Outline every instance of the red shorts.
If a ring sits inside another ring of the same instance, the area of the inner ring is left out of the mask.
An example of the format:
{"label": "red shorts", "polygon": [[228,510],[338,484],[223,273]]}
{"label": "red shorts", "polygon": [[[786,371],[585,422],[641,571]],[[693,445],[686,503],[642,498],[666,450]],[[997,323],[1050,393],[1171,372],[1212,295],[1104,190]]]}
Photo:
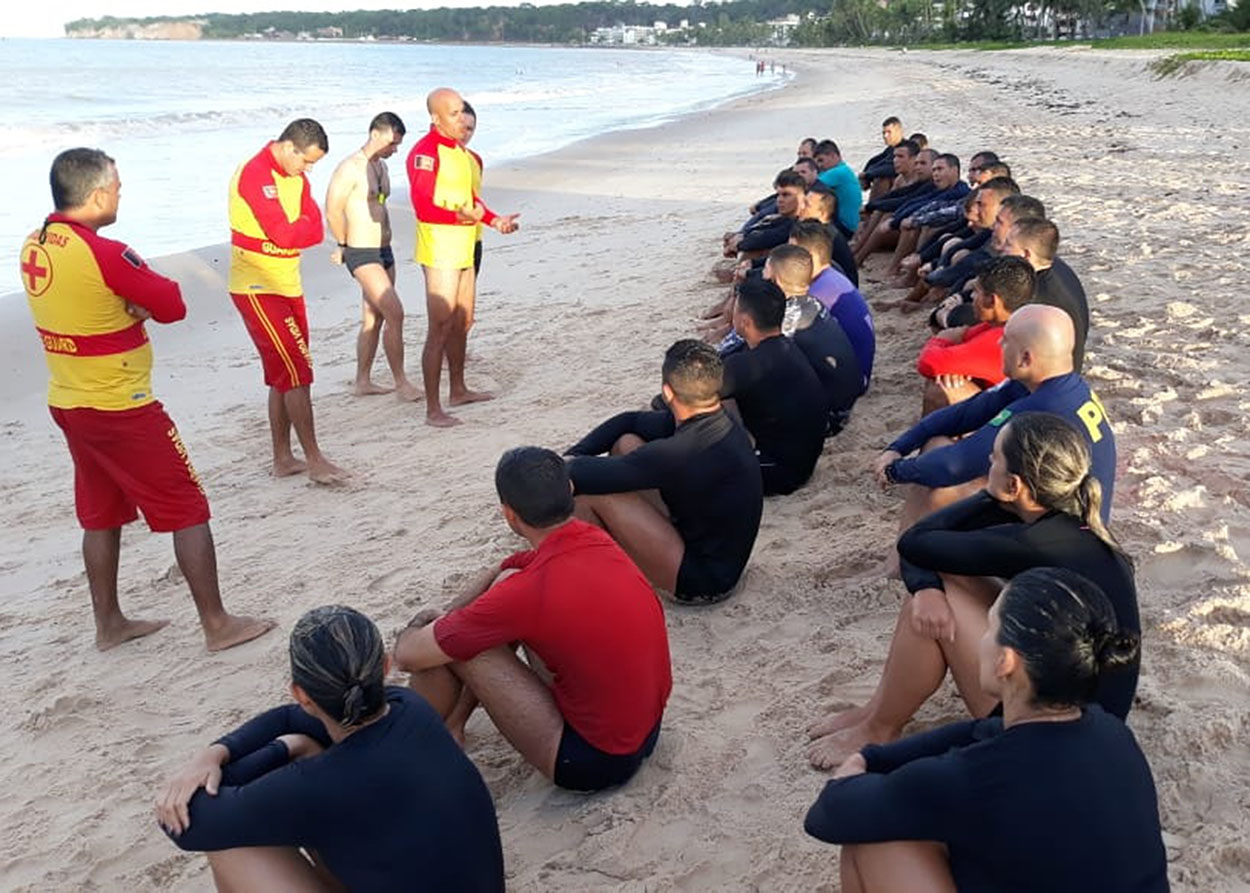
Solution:
{"label": "red shorts", "polygon": [[282,392],[310,385],[313,379],[311,354],[308,345],[308,327],[304,298],[252,293],[245,294],[231,293],[232,298],[261,357],[265,383]]}
{"label": "red shorts", "polygon": [[158,401],[134,409],[109,411],[86,408],[65,409],[50,407],[51,416],[64,433],[75,466],[75,497],[78,519],[85,530],[104,530],[122,526],[136,519],[140,509],[153,532],[174,532],[209,521],[210,511],[205,494],[177,430]]}

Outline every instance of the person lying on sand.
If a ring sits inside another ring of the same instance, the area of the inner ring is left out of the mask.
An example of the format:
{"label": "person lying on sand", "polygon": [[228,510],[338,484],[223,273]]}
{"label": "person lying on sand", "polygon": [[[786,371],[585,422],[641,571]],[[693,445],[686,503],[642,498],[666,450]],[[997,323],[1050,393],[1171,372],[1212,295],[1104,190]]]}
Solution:
{"label": "person lying on sand", "polygon": [[168,783],[156,803],[157,821],[182,850],[206,852],[218,891],[412,890],[415,877],[429,890],[504,891],[503,856],[493,801],[482,779],[429,705],[409,689],[383,685],[389,662],[381,634],[369,618],[344,606],[325,606],[304,613],[292,631],[289,646],[292,704],[268,710],[198,752]]}
{"label": "person lying on sand", "polygon": [[568,450],[570,476],[575,487],[577,516],[604,528],[625,550],[654,585],[686,604],[712,604],[728,598],[735,590],[753,548],[762,512],[762,487],[758,460],[746,431],[724,410],[719,396],[723,383],[723,364],[715,349],[700,341],[685,338],[667,350],[662,367],[662,397],[668,408],[663,411],[624,412],[607,420]]}
{"label": "person lying on sand", "polygon": [[[531,545],[487,572],[441,617],[425,611],[398,638],[394,652],[399,668],[412,672],[410,684],[444,717],[455,736],[463,741],[465,721],[480,702],[504,736],[526,760],[561,788],[593,792],[629,781],[656,746],[663,710],[671,688],[671,665],[663,609],[650,584],[622,549],[602,529],[572,517],[574,504],[566,462],[551,450],[523,446],[505,453],[496,467],[496,486],[506,524]],[[516,655],[516,643],[522,644],[529,662]]]}
{"label": "person lying on sand", "polygon": [[1069,570],[1039,567],[1016,576],[994,602],[982,635],[968,644],[972,677],[989,699],[1002,700],[1002,718],[946,725],[892,744],[865,747],[845,760],[806,815],[805,830],[820,840],[841,845],[841,890],[859,893],[974,890],[1092,893],[1165,893],[1169,889],[1156,792],[1150,769],[1131,731],[1090,700],[1102,677],[1137,659],[1139,636],[1117,626],[1108,597],[1092,582]]}

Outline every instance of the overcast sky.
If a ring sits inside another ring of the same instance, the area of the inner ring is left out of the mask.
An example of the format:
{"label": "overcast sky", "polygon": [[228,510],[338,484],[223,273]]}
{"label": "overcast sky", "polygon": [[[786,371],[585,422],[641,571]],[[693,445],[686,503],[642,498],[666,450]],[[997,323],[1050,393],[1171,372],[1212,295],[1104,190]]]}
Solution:
{"label": "overcast sky", "polygon": [[[64,23],[81,18],[96,18],[108,15],[119,17],[171,16],[192,15],[207,12],[237,13],[275,10],[334,11],[345,9],[428,8],[492,5],[517,6],[522,0],[402,0],[281,0],[159,0],[62,0],[53,4],[22,4],[20,13],[10,13],[0,18],[0,37],[62,37]],[[538,6],[565,0],[529,0]]]}

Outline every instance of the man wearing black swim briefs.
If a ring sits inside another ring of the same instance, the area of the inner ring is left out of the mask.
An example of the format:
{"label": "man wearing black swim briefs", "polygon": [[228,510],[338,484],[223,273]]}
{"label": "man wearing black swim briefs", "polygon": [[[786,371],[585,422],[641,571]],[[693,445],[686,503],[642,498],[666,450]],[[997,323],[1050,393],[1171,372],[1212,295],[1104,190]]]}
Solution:
{"label": "man wearing black swim briefs", "polygon": [[609,419],[567,450],[579,517],[606,528],[652,582],[680,602],[710,604],[728,598],[739,581],[754,545],[762,512],[762,484],[759,464],[746,431],[726,413],[719,399],[724,367],[714,348],[702,342],[686,338],[668,349],[663,366],[663,395],[669,411],[625,412]]}
{"label": "man wearing black swim briefs", "polygon": [[394,113],[384,112],[372,119],[367,144],[339,164],[332,177],[326,199],[326,219],[339,247],[331,256],[331,262],[345,265],[362,290],[362,320],[357,342],[357,369],[353,391],[359,396],[391,392],[389,388],[372,383],[371,370],[380,339],[394,379],[394,390],[400,401],[420,400],[422,392],[408,380],[404,367],[403,306],[395,290],[395,263],[391,243],[391,230],[386,203],[390,192],[390,181],[385,160],[396,152],[406,132],[403,122]]}

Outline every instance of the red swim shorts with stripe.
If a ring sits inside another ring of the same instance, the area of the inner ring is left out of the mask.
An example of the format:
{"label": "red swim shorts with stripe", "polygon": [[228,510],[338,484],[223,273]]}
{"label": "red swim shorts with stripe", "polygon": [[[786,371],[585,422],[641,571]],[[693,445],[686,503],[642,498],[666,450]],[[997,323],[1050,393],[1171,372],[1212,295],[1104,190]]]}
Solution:
{"label": "red swim shorts with stripe", "polygon": [[157,401],[132,409],[111,411],[88,408],[65,409],[49,407],[54,420],[63,431],[74,463],[76,513],[84,530],[108,530],[135,520],[141,510],[151,530],[158,532],[174,532],[209,521],[209,504],[175,425]]}
{"label": "red swim shorts with stripe", "polygon": [[261,357],[265,383],[282,392],[310,385],[313,379],[312,360],[308,345],[309,332],[304,298],[261,293],[230,294]]}

